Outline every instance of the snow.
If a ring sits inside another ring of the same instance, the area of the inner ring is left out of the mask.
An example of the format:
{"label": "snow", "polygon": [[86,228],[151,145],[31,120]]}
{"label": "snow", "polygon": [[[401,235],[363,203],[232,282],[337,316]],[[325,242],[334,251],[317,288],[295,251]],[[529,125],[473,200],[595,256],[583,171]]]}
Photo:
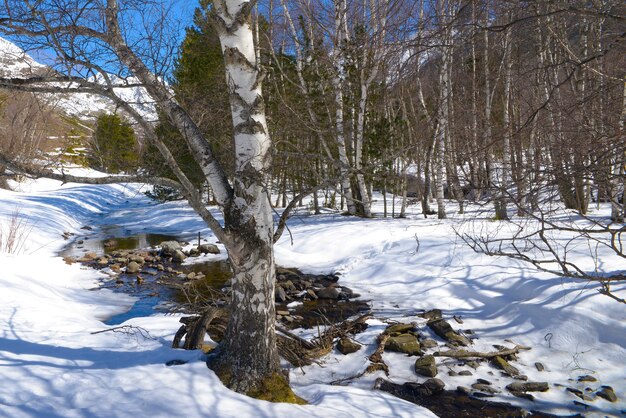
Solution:
{"label": "snow", "polygon": [[[374,316],[368,329],[354,338],[365,346],[355,354],[344,356],[335,351],[321,359],[321,364],[291,370],[291,386],[311,404],[302,406],[259,402],[227,390],[206,366],[201,352],[170,349],[170,344],[179,325],[177,315],[160,314],[127,320],[124,324],[142,328],[149,333],[94,332],[109,329],[102,321],[131,307],[133,298],[96,287],[104,273],[64,263],[57,253],[67,245],[62,233],[83,234],[82,226],[120,225],[129,232],[151,232],[193,237],[199,232],[210,242],[217,240],[183,201],[158,204],[144,197],[142,185],[87,186],[39,180],[15,184],[21,191],[0,190],[0,224],[5,229],[16,211],[28,222],[27,239],[20,254],[0,254],[0,374],[6,384],[0,385],[0,417],[126,417],[130,416],[303,417],[426,417],[435,415],[415,405],[370,388],[379,374],[367,375],[342,387],[329,383],[357,375],[366,368],[378,334],[393,321],[415,322],[420,332],[432,337],[419,313],[432,308],[442,309],[446,320],[458,315],[464,324],[449,321],[454,327],[475,332],[474,350],[493,351],[492,344],[530,346],[514,364],[533,381],[550,381],[550,391],[537,394],[534,402],[513,397],[504,390],[493,398],[540,411],[561,414],[583,413],[592,416],[619,416],[626,407],[626,373],[622,365],[626,355],[626,312],[624,305],[598,293],[597,283],[555,277],[515,260],[475,254],[452,231],[464,224],[462,215],[448,220],[424,219],[416,206],[409,206],[407,219],[357,219],[330,212],[314,216],[301,209],[290,221],[289,230],[276,246],[277,264],[313,273],[340,272],[339,284],[351,288],[372,305]],[[488,378],[499,390],[512,381],[484,363],[470,376],[448,376],[445,364],[438,374],[448,389],[470,385],[479,377]],[[612,386],[620,399],[615,404],[598,398],[587,412],[572,403],[579,399],[554,383],[576,388]],[[423,381],[412,369],[414,358],[392,353],[383,354],[391,370],[389,379],[397,383]],[[623,271],[624,263],[601,246],[598,255],[603,271]],[[626,298],[626,285],[613,284],[613,292]],[[599,381],[581,384],[575,380],[588,373]],[[189,361],[182,365],[167,367],[165,362],[176,359]],[[545,364],[545,372],[536,371],[534,362]],[[318,330],[298,330],[303,336],[312,335]],[[82,168],[81,174],[101,175]],[[382,206],[379,198],[374,211],[379,213]],[[609,209],[604,207],[596,215],[601,216]],[[494,224],[484,219],[485,229]]]}
{"label": "snow", "polygon": [[[58,91],[54,94],[42,94],[50,106],[60,110],[70,116],[75,116],[82,119],[92,119],[100,113],[105,112],[114,112],[116,108],[115,104],[108,98],[89,93],[63,93],[64,88],[68,85],[56,84]],[[28,77],[52,71],[52,69],[37,62],[18,46],[8,40],[0,38],[0,76],[11,77]],[[150,97],[145,88],[135,85],[139,83],[135,77],[123,78],[108,74],[112,84],[114,93],[123,101],[130,104],[146,121],[156,121],[158,118],[154,101]],[[91,77],[88,81],[93,81],[105,85],[105,80],[101,73],[95,77]]]}

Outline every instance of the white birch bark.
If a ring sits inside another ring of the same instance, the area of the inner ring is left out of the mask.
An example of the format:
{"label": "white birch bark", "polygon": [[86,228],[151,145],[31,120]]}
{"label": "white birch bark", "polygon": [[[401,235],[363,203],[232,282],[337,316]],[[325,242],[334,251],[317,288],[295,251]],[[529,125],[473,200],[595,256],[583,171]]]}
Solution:
{"label": "white birch bark", "polygon": [[338,148],[338,153],[340,166],[341,184],[342,195],[345,199],[347,207],[348,213],[352,215],[356,215],[356,208],[352,192],[350,177],[350,170],[351,166],[348,154],[348,147],[346,139],[344,116],[344,101],[343,90],[346,79],[345,58],[344,48],[348,37],[346,23],[347,5],[346,0],[335,0],[335,29],[332,59],[335,70],[332,81],[334,91],[335,103],[335,132]]}
{"label": "white birch bark", "polygon": [[251,18],[251,13],[254,2],[237,0],[214,1],[215,20],[224,56],[234,130],[235,155],[234,200],[225,209],[225,222],[227,231],[232,237],[233,245],[227,248],[234,272],[232,284],[231,309],[229,322],[215,361],[218,369],[226,372],[232,378],[228,384],[231,389],[244,393],[252,389],[264,378],[280,370],[275,335],[275,310],[274,297],[275,275],[273,251],[273,220],[269,193],[266,188],[271,146],[264,110],[264,103],[261,90],[263,75],[256,55]]}

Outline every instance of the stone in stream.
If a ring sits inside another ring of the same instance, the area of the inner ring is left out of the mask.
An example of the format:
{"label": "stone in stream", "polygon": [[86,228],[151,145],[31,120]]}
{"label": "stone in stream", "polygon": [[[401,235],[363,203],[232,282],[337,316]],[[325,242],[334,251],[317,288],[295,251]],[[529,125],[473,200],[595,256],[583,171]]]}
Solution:
{"label": "stone in stream", "polygon": [[410,355],[422,355],[422,353],[419,342],[415,336],[411,334],[400,334],[400,335],[389,337],[385,345],[385,350],[403,353]]}
{"label": "stone in stream", "polygon": [[185,254],[180,250],[175,250],[172,256],[172,262],[177,263],[182,263],[186,258]]}
{"label": "stone in stream", "polygon": [[141,266],[136,262],[135,261],[131,261],[127,266],[126,269],[126,273],[132,274],[137,273],[141,270]]}
{"label": "stone in stream", "polygon": [[344,337],[345,338],[342,338],[338,341],[337,346],[338,351],[345,355],[347,355],[353,353],[357,351],[362,347],[361,344],[355,342],[348,338]]}
{"label": "stone in stream", "polygon": [[426,355],[416,360],[414,367],[417,374],[428,377],[435,377],[437,374],[437,369],[436,364],[435,357],[431,355]]}
{"label": "stone in stream", "polygon": [[597,382],[597,379],[594,377],[590,375],[583,375],[582,377],[581,375],[578,379],[579,382]]}
{"label": "stone in stream", "polygon": [[144,264],[145,260],[144,258],[138,255],[134,254],[128,257],[129,261],[133,261],[139,264]]}
{"label": "stone in stream", "polygon": [[161,254],[167,256],[173,256],[175,252],[181,250],[182,248],[179,242],[175,241],[165,241],[158,244],[161,248]]}
{"label": "stone in stream", "polygon": [[275,298],[277,302],[284,302],[287,300],[287,296],[285,290],[279,285],[280,286],[276,286],[275,293]]}
{"label": "stone in stream", "polygon": [[214,244],[202,244],[197,247],[199,251],[203,254],[220,254],[220,251],[218,247]]}
{"label": "stone in stream", "polygon": [[544,371],[545,370],[545,366],[541,363],[540,362],[536,362],[535,365],[536,369],[540,372]]}
{"label": "stone in stream", "polygon": [[317,293],[318,298],[323,299],[338,299],[340,293],[338,289],[335,287],[325,287],[327,288],[320,289]]}

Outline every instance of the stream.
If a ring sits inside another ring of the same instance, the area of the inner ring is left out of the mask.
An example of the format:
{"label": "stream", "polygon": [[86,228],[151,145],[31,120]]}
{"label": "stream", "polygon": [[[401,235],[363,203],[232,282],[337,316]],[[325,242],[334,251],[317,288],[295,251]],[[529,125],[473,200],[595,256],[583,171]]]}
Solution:
{"label": "stream", "polygon": [[[230,266],[223,254],[194,254],[181,264],[161,256],[156,246],[165,241],[175,241],[185,244],[191,237],[144,232],[135,234],[119,225],[106,225],[95,227],[84,226],[85,234],[72,237],[71,241],[59,255],[69,262],[76,262],[106,272],[111,278],[102,280],[101,288],[107,288],[136,297],[136,301],[128,311],[113,316],[104,321],[108,325],[118,325],[132,318],[148,316],[157,313],[170,313],[174,312],[199,313],[208,303],[224,306],[228,303],[229,281],[233,275]],[[312,328],[325,324],[340,322],[350,317],[369,310],[368,303],[353,299],[359,297],[349,289],[338,285],[338,275],[315,275],[305,274],[295,269],[288,269],[277,267],[277,319],[287,328]],[[128,265],[133,260],[141,261],[138,272],[128,272]]]}

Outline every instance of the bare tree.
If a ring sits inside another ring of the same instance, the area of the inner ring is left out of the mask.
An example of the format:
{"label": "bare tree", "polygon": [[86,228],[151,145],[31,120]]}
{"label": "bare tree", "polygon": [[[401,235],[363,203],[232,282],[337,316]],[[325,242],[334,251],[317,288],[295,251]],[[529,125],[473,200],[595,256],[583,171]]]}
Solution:
{"label": "bare tree", "polygon": [[[275,233],[269,197],[267,174],[271,144],[267,129],[261,88],[264,74],[259,65],[255,51],[251,18],[254,2],[241,0],[217,0],[213,2],[212,14],[223,49],[233,122],[235,173],[233,183],[229,182],[220,162],[216,158],[209,138],[205,137],[189,114],[177,101],[161,76],[165,62],[159,58],[166,53],[155,40],[168,38],[163,33],[168,17],[163,5],[109,0],[65,1],[8,1],[3,4],[0,31],[27,45],[40,45],[54,51],[64,66],[47,75],[0,79],[0,86],[11,89],[41,92],[88,92],[108,98],[134,118],[143,130],[148,141],[155,145],[178,180],[151,179],[180,189],[191,205],[226,247],[234,272],[231,314],[225,337],[211,363],[229,387],[239,392],[248,393],[260,387],[267,378],[283,379],[276,348],[274,295],[275,277],[273,243],[281,234]],[[142,116],[135,106],[117,93],[131,86],[144,88],[156,106],[180,132],[205,176],[224,215],[224,225],[220,224],[207,209],[196,189],[186,177],[165,145],[155,135],[153,122]],[[43,170],[31,173],[75,181],[93,182],[145,181],[140,176],[123,176],[98,179],[83,179]],[[133,23],[150,15],[154,16],[156,27],[145,24],[144,32]],[[2,161],[16,169],[25,168],[3,156]]]}

